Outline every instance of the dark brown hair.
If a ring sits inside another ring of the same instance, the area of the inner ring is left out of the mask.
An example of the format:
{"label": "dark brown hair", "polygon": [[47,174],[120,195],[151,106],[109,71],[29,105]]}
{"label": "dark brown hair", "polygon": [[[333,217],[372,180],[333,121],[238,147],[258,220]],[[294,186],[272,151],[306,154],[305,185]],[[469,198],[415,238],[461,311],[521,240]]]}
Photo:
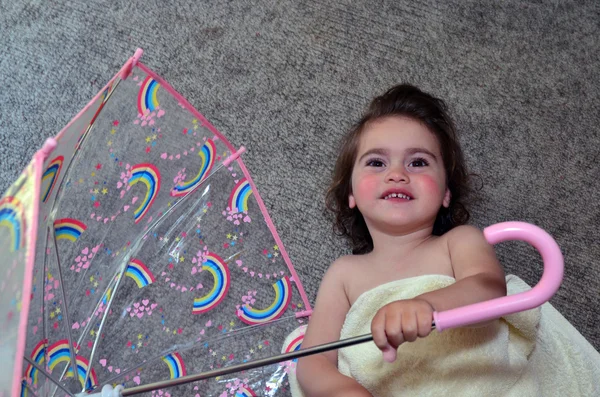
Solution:
{"label": "dark brown hair", "polygon": [[446,176],[446,183],[451,193],[451,200],[449,208],[441,207],[437,215],[433,229],[433,235],[441,235],[455,227],[466,223],[470,216],[465,204],[465,200],[471,192],[469,176],[458,140],[454,124],[447,111],[447,107],[443,100],[434,97],[411,85],[402,84],[393,87],[382,95],[373,99],[364,115],[350,130],[343,140],[340,152],[335,166],[331,183],[326,196],[326,206],[335,216],[334,228],[339,234],[348,238],[351,244],[353,254],[362,254],[370,252],[373,248],[373,242],[364,219],[357,207],[350,209],[348,201],[351,190],[351,178],[361,136],[367,125],[377,120],[393,116],[406,117],[422,123],[436,136],[440,145]]}

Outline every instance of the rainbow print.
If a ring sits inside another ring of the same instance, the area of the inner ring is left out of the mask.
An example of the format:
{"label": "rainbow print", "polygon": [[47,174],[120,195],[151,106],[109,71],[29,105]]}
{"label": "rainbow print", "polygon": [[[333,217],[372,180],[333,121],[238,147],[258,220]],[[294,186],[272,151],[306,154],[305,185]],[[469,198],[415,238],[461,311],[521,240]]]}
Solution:
{"label": "rainbow print", "polygon": [[[47,339],[43,339],[36,345],[32,351],[31,356],[32,361],[41,366],[44,363],[47,343]],[[26,381],[30,379],[32,380],[32,384],[38,384],[38,370],[30,364],[26,367],[25,376]]]}
{"label": "rainbow print", "polygon": [[172,379],[182,377],[186,375],[186,370],[185,365],[179,353],[174,353],[166,356],[161,359],[167,364],[170,372],[170,378]]}
{"label": "rainbow print", "polygon": [[109,287],[102,299],[102,303],[105,305],[107,305],[111,298],[112,294],[112,289],[113,288]]}
{"label": "rainbow print", "polygon": [[85,224],[75,219],[69,218],[62,218],[54,221],[54,226],[55,236],[57,240],[64,239],[69,240],[75,242],[87,228]]}
{"label": "rainbow print", "polygon": [[275,298],[272,304],[267,308],[262,310],[254,309],[247,304],[243,305],[238,313],[238,317],[245,323],[251,325],[259,324],[274,320],[280,317],[287,308],[290,302],[292,293],[291,284],[289,278],[286,276],[272,285],[275,291]]}
{"label": "rainbow print", "polygon": [[132,186],[141,181],[147,188],[146,194],[139,207],[134,212],[135,223],[138,223],[146,214],[152,205],[160,190],[160,181],[161,183],[160,173],[154,165],[146,163],[134,165],[131,170],[132,175],[129,181],[129,185]]}
{"label": "rainbow print", "polygon": [[29,395],[27,387],[27,380],[25,379],[23,379],[21,383],[21,390],[20,397],[28,397]]}
{"label": "rainbow print", "polygon": [[149,76],[143,82],[139,91],[138,98],[138,110],[139,114],[144,115],[152,111],[153,111],[159,107],[159,103],[157,99],[157,92],[160,86],[160,84],[155,80]]}
{"label": "rainbow print", "polygon": [[214,163],[216,150],[214,142],[209,138],[198,153],[201,159],[201,165],[198,174],[192,179],[188,181],[179,183],[172,189],[171,194],[173,196],[182,196],[192,191],[209,175]]}
{"label": "rainbow print", "polygon": [[138,259],[132,259],[126,269],[125,276],[129,277],[135,281],[139,289],[155,282],[155,278],[151,271]]}
{"label": "rainbow print", "polygon": [[[83,357],[77,355],[76,360],[77,366],[78,378],[82,386],[87,390],[91,390],[96,387],[98,382],[96,374],[94,369],[92,368],[89,376],[84,386],[84,384],[89,366],[89,361]],[[72,377],[73,373],[72,368],[69,367],[69,369],[64,377]]]}
{"label": "rainbow print", "polygon": [[205,259],[202,266],[202,270],[207,270],[213,275],[214,283],[212,290],[203,297],[194,299],[192,314],[200,314],[208,311],[216,307],[225,298],[230,286],[230,272],[226,263],[218,255],[209,252]]}
{"label": "rainbow print", "polygon": [[[300,350],[304,337],[304,334],[302,334],[292,340],[288,345],[284,347],[284,349],[283,353],[289,353],[291,352]],[[297,358],[293,360],[293,362],[297,362]]]}
{"label": "rainbow print", "polygon": [[251,194],[252,194],[252,190],[250,185],[246,178],[242,178],[236,185],[232,191],[229,198],[228,204],[228,208],[233,212],[248,212],[248,201]]}
{"label": "rainbow print", "polygon": [[50,162],[48,166],[44,172],[42,178],[42,184],[47,182],[45,190],[43,190],[42,199],[43,202],[46,203],[57,181],[61,171],[64,159],[64,156],[58,156]]}
{"label": "rainbow print", "polygon": [[237,391],[236,392],[235,397],[256,397],[257,395],[253,390],[248,387],[243,387]]}
{"label": "rainbow print", "polygon": [[287,353],[295,351],[300,350],[304,337],[304,334],[302,334],[297,337],[290,342],[285,348],[284,353]]}
{"label": "rainbow print", "polygon": [[21,203],[17,198],[10,196],[0,199],[0,227],[4,227],[8,228],[12,242],[10,248],[11,252],[18,251],[25,243],[25,236],[26,228],[25,221],[23,217],[23,208]]}
{"label": "rainbow print", "polygon": [[67,339],[63,339],[50,346],[48,349],[48,358],[49,356],[48,366],[51,372],[60,363],[64,362],[69,363],[70,361],[70,351]]}

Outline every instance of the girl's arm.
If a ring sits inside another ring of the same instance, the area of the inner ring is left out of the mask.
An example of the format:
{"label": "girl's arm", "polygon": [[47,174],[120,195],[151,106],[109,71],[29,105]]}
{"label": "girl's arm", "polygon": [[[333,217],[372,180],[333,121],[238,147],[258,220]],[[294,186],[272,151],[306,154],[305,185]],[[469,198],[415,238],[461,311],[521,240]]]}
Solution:
{"label": "girl's arm", "polygon": [[433,306],[434,310],[438,312],[504,296],[507,292],[504,271],[496,258],[493,246],[486,241],[482,231],[472,226],[460,226],[448,232],[447,240],[450,257],[456,282],[450,286],[418,296],[417,298],[425,300]]}
{"label": "girl's arm", "polygon": [[[411,342],[420,337],[427,337],[431,332],[431,327],[434,311],[439,312],[500,297],[506,295],[506,284],[503,270],[496,258],[493,247],[488,243],[480,230],[470,226],[460,226],[448,232],[447,236],[448,248],[456,282],[447,287],[417,296],[413,299],[396,301],[385,306],[378,311],[372,321],[371,328],[375,344],[382,350],[385,360],[391,362],[395,360],[397,347],[406,341]],[[491,322],[474,325],[481,326]]]}
{"label": "girl's arm", "polygon": [[[306,348],[339,340],[341,329],[350,306],[344,288],[344,272],[349,271],[344,259],[340,258],[330,266],[321,283],[314,310],[312,315],[301,348]],[[296,370],[297,378],[306,397],[316,397],[320,396],[327,397],[343,396],[354,397],[371,397],[370,393],[355,380],[340,373],[337,367],[337,351],[330,351],[321,354],[300,358]]]}

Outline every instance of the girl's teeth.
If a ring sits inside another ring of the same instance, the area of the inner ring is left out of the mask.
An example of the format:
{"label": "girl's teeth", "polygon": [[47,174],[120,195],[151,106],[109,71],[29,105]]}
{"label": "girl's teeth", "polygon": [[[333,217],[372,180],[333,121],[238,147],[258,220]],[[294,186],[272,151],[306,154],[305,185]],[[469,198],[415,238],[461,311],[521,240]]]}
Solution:
{"label": "girl's teeth", "polygon": [[392,193],[385,197],[386,200],[390,198],[401,198],[409,200],[411,199],[407,196],[403,194],[400,194]]}

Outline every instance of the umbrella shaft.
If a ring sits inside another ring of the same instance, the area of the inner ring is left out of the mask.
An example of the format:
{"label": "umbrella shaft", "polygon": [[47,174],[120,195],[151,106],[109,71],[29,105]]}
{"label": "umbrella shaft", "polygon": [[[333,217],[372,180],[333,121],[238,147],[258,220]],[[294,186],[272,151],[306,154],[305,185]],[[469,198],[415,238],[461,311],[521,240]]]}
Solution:
{"label": "umbrella shaft", "polygon": [[[324,344],[279,355],[256,360],[245,363],[192,375],[134,387],[122,391],[122,396],[127,396],[134,395],[164,388],[176,386],[192,382],[243,371],[291,360],[311,355],[318,354],[371,341],[373,340],[373,336],[369,333],[364,335]],[[432,328],[435,328],[435,323],[432,323]]]}
{"label": "umbrella shaft", "polygon": [[309,348],[266,358],[255,360],[245,363],[192,375],[149,384],[126,389],[122,390],[122,396],[127,396],[134,395],[168,387],[171,387],[192,382],[252,369],[307,356],[354,345],[374,340],[371,334],[367,334],[361,336],[316,346]]}

